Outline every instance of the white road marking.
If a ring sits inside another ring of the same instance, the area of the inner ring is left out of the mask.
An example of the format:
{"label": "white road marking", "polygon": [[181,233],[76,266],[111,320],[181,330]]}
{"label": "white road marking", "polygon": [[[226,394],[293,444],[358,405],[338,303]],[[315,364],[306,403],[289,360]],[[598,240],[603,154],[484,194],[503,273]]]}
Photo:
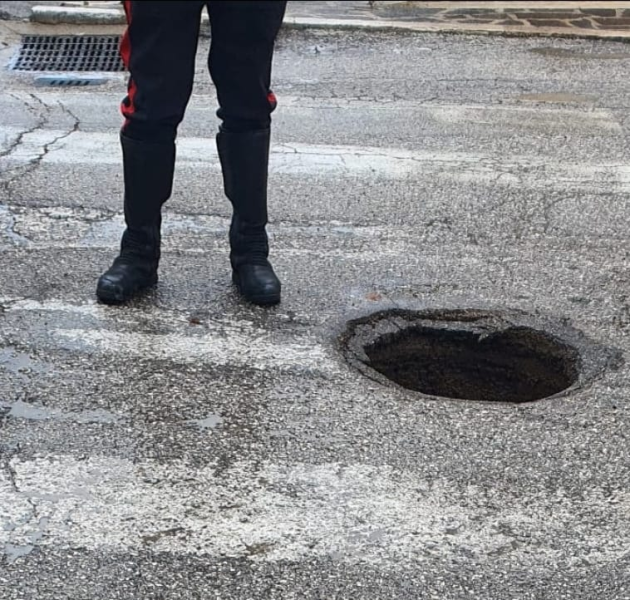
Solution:
{"label": "white road marking", "polygon": [[206,364],[247,368],[256,370],[285,369],[296,368],[338,373],[340,369],[339,363],[332,360],[324,347],[314,342],[282,342],[272,339],[269,332],[262,330],[246,333],[236,330],[226,331],[223,336],[217,331],[197,335],[155,334],[110,331],[95,329],[54,329],[49,333],[59,347],[75,350],[87,350],[120,357],[139,358],[147,360],[167,360],[179,363]]}
{"label": "white road marking", "polygon": [[[432,177],[502,186],[516,185],[525,188],[585,189],[590,184],[598,186],[607,185],[630,189],[630,166],[623,164],[590,163],[586,164],[554,162],[548,158],[537,156],[514,156],[500,157],[485,153],[415,151],[393,148],[324,145],[295,143],[273,145],[271,154],[269,171],[273,174],[378,178],[411,180]],[[119,165],[121,160],[118,138],[115,133],[75,132],[64,136],[64,131],[38,130],[23,136],[21,144],[0,161],[8,165],[15,166],[39,160],[42,165]],[[178,141],[178,165],[220,171],[214,140],[206,138],[187,137]],[[4,133],[9,137],[15,133],[5,129]]]}
{"label": "white road marking", "polygon": [[[331,358],[331,351],[314,337],[304,335],[287,340],[247,320],[221,319],[203,319],[203,327],[192,327],[186,315],[172,311],[153,311],[152,324],[176,331],[168,333],[140,333],[133,331],[112,331],[105,328],[111,324],[136,326],[138,314],[132,310],[113,312],[106,307],[95,303],[75,304],[58,300],[40,301],[5,297],[0,299],[7,312],[58,313],[63,320],[64,327],[55,327],[53,321],[48,327],[48,335],[57,347],[135,358],[158,360],[166,359],[184,364],[207,364],[265,370],[305,369],[335,374],[341,371],[341,362]],[[91,318],[89,327],[81,327],[76,318]],[[75,321],[76,327],[64,326]],[[50,317],[44,316],[47,323]]]}
{"label": "white road marking", "polygon": [[[268,462],[241,461],[219,468],[217,464],[195,469],[182,460],[168,464],[99,457],[78,460],[67,455],[29,460],[13,459],[10,464],[11,480],[6,470],[0,473],[0,544],[16,549],[47,546],[128,552],[142,548],[184,554],[243,557],[264,561],[296,560],[327,555],[346,561],[368,561],[387,568],[403,567],[435,556],[474,555],[478,561],[494,554],[510,554],[521,568],[536,567],[553,570],[559,563],[578,563],[582,551],[588,551],[590,564],[615,560],[627,550],[628,534],[609,540],[606,529],[585,528],[573,547],[554,546],[554,531],[560,537],[598,515],[607,522],[621,520],[630,506],[628,495],[615,499],[614,505],[604,500],[597,490],[587,490],[581,504],[559,492],[543,496],[534,492],[517,504],[488,502],[485,492],[472,485],[462,491],[445,480],[427,482],[408,472],[361,464],[276,464]],[[537,540],[535,550],[520,541],[524,539]]]}

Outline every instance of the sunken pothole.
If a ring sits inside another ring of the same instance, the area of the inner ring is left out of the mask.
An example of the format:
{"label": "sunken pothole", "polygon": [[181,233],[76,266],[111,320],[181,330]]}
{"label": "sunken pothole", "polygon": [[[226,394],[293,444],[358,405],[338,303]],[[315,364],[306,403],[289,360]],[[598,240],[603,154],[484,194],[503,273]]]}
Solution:
{"label": "sunken pothole", "polygon": [[427,325],[410,327],[383,337],[364,348],[371,367],[392,381],[408,389],[435,396],[459,399],[516,402],[527,402],[553,396],[569,388],[577,380],[579,356],[574,349],[541,332],[526,328],[511,328],[495,332],[455,329]]}
{"label": "sunken pothole", "polygon": [[562,323],[554,323],[520,313],[502,313],[471,310],[425,311],[392,310],[374,314],[351,322],[342,340],[347,359],[365,374],[386,384],[391,384],[432,397],[466,400],[511,403],[525,403],[558,396],[575,389],[619,359],[618,352],[599,347],[591,342],[580,332]]}

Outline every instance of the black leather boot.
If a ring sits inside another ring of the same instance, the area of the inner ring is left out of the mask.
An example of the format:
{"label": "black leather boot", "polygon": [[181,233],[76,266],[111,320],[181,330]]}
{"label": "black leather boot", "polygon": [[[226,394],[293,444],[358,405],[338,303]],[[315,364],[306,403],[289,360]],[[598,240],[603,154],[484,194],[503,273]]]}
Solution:
{"label": "black leather boot", "polygon": [[158,279],[157,273],[160,256],[160,245],[161,207],[171,195],[175,161],[175,142],[163,143],[147,143],[134,140],[121,135],[125,186],[124,197],[124,209],[126,229],[122,237],[120,253],[111,266],[99,279],[97,287],[97,296],[100,301],[109,304],[120,304],[126,302],[142,291],[156,284]]}
{"label": "black leather boot", "polygon": [[259,305],[272,305],[280,302],[281,285],[268,259],[269,247],[266,230],[267,220],[267,181],[270,139],[270,129],[242,132],[231,132],[221,129],[217,137],[217,145],[223,173],[225,192],[233,207],[233,215],[230,231],[230,257],[233,281],[240,293],[246,300]]}

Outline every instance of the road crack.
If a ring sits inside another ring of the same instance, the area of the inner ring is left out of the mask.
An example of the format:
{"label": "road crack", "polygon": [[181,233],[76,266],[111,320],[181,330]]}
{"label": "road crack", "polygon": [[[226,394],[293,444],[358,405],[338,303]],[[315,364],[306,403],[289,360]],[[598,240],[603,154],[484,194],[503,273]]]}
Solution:
{"label": "road crack", "polygon": [[[41,129],[46,125],[48,118],[46,113],[43,114],[38,111],[30,104],[14,94],[10,94],[10,96],[19,101],[24,103],[28,111],[37,116],[37,121],[33,126],[19,133],[6,150],[0,152],[0,158],[6,157],[13,153],[23,142],[25,137]],[[31,97],[41,103],[41,101],[31,93]]]}
{"label": "road crack", "polygon": [[[62,112],[72,119],[72,125],[63,133],[56,136],[50,141],[42,145],[35,156],[23,165],[18,165],[4,172],[8,175],[0,180],[0,188],[5,199],[9,201],[13,198],[12,184],[17,180],[35,171],[47,155],[53,150],[56,144],[79,130],[80,126],[80,119],[68,108],[60,100],[57,104]],[[43,102],[40,98],[33,94],[28,94],[34,103],[25,103],[29,111],[38,115],[38,121],[34,126],[19,134],[8,149],[2,154],[0,158],[8,158],[23,144],[26,137],[30,134],[44,130],[45,126],[50,122],[51,106]]]}
{"label": "road crack", "polygon": [[40,518],[37,505],[30,496],[29,494],[21,490],[18,482],[19,476],[15,468],[12,463],[12,457],[8,456],[2,463],[2,467],[6,474],[10,486],[13,492],[19,496],[25,499],[30,508],[30,514],[29,518],[21,523],[21,525],[27,525]]}

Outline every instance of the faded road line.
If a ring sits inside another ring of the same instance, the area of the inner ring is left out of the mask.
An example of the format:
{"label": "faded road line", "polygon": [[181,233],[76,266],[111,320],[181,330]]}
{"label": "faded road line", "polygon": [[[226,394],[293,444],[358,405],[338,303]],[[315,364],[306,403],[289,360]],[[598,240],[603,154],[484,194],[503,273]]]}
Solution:
{"label": "faded road line", "polygon": [[[545,157],[521,156],[500,157],[484,153],[413,151],[403,149],[354,146],[337,146],[296,143],[272,146],[270,169],[272,174],[327,176],[354,176],[393,179],[419,179],[437,177],[461,181],[534,188],[584,189],[588,187],[617,186],[630,189],[630,166],[625,164],[569,163],[555,162]],[[7,164],[21,164],[36,160],[42,165],[118,165],[121,159],[118,138],[115,134],[77,132],[71,133],[49,130],[39,130],[24,136],[21,144],[1,160]],[[178,145],[178,164],[218,171],[220,167],[214,142],[210,138],[180,138]],[[48,150],[42,155],[44,146]]]}
{"label": "faded road line", "polygon": [[216,464],[196,469],[182,461],[168,464],[107,458],[76,459],[64,456],[23,461],[14,458],[0,477],[0,543],[15,549],[42,546],[116,550],[150,549],[186,554],[256,558],[265,561],[298,560],[312,556],[330,556],[341,560],[375,562],[388,569],[423,561],[427,556],[482,558],[509,554],[523,568],[534,566],[545,569],[579,560],[580,553],[588,552],[591,563],[604,563],[623,555],[629,536],[621,535],[614,543],[589,525],[569,546],[563,546],[564,534],[598,518],[621,523],[629,504],[628,497],[618,498],[618,503],[610,505],[597,490],[588,490],[580,503],[559,493],[532,489],[532,496],[515,501],[489,502],[485,492],[472,485],[462,490],[445,480],[427,482],[408,472],[361,464],[276,464],[268,462],[237,462],[218,469]]}

